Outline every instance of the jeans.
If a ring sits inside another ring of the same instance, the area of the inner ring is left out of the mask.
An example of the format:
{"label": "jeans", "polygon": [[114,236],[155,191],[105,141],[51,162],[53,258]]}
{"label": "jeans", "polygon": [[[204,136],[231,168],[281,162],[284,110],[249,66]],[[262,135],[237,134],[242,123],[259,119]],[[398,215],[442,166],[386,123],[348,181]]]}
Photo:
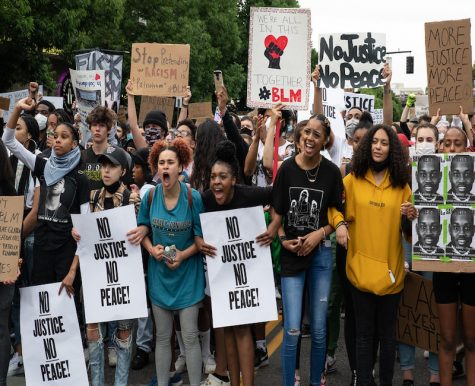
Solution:
{"label": "jeans", "polygon": [[321,375],[324,370],[326,355],[326,321],[328,304],[332,275],[332,251],[330,247],[320,246],[314,254],[311,265],[307,270],[301,272],[295,276],[282,277],[282,293],[284,320],[284,333],[281,359],[283,374],[283,386],[293,386],[296,363],[296,355],[301,322],[302,308],[302,299],[304,295],[304,283],[308,275],[308,284],[311,338],[310,379],[310,385],[320,385]]}
{"label": "jeans", "polygon": [[148,309],[148,316],[146,317],[137,319],[137,325],[136,346],[145,352],[149,353],[152,351],[153,341],[153,326],[152,317],[150,314],[150,309]]}
{"label": "jeans", "polygon": [[[132,351],[132,330],[135,319],[117,321],[118,329],[111,334],[111,340],[116,349],[117,355],[117,363],[115,371],[115,386],[126,386],[128,383],[128,377]],[[106,326],[99,323],[98,328],[99,340],[88,340],[89,348],[89,364],[91,371],[91,382],[92,386],[104,386],[104,357],[103,328]],[[117,332],[121,330],[129,330],[130,334],[126,341],[119,339]]]}
{"label": "jeans", "polygon": [[365,386],[369,385],[371,381],[374,361],[374,337],[375,331],[379,337],[380,347],[380,386],[391,386],[393,377],[395,356],[396,342],[395,337],[397,314],[399,303],[400,293],[382,296],[375,295],[367,292],[363,292],[352,286],[352,294],[356,323],[356,350],[357,354],[356,358],[357,386]]}
{"label": "jeans", "polygon": [[335,252],[336,248],[336,241],[333,233],[331,236],[332,244],[333,261],[332,274],[332,282],[330,292],[328,309],[327,320],[327,325],[328,355],[333,357],[336,351],[340,332],[340,315],[342,299],[342,291],[337,268]]}
{"label": "jeans", "polygon": [[[190,386],[199,386],[201,379],[201,351],[199,339],[198,322],[198,315],[200,302],[189,307],[176,311],[179,316],[183,341],[185,348],[185,354]],[[168,386],[169,382],[169,372],[171,361],[171,337],[173,328],[174,314],[173,310],[164,309],[156,305],[152,305],[152,309],[155,321],[156,329],[156,339],[155,358],[157,377],[157,386]]]}
{"label": "jeans", "polygon": [[[409,345],[402,343],[398,343],[399,347],[400,367],[402,371],[407,370],[413,370],[415,367],[415,346]],[[439,374],[438,355],[435,353],[429,352],[429,359],[428,363],[429,367],[429,370],[431,374],[435,375]]]}
{"label": "jeans", "polygon": [[0,283],[0,386],[6,386],[6,378],[8,370],[10,355],[10,337],[8,325],[9,321],[10,309],[14,292],[14,285],[5,285]]}

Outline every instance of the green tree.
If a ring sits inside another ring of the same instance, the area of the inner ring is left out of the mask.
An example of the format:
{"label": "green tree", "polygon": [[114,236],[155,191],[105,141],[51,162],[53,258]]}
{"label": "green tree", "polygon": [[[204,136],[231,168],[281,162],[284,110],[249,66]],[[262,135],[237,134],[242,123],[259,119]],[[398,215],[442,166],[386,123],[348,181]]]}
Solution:
{"label": "green tree", "polygon": [[[375,95],[375,109],[379,109],[383,108],[383,87],[376,88],[361,88],[359,93],[370,95]],[[402,113],[403,107],[400,100],[395,95],[393,92],[391,92],[393,105],[393,121],[399,121]]]}

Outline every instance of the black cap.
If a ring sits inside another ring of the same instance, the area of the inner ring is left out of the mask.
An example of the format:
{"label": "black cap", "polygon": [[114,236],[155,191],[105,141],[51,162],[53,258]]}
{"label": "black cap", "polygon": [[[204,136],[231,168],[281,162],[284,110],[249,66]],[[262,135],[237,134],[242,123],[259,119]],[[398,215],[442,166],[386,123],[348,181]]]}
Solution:
{"label": "black cap", "polygon": [[140,165],[148,167],[148,160],[150,149],[147,147],[135,151],[131,154],[134,164]]}
{"label": "black cap", "polygon": [[158,110],[155,110],[148,112],[143,123],[143,127],[145,128],[147,124],[152,124],[152,123],[160,126],[162,130],[162,134],[165,136],[167,134],[168,130],[167,120],[166,116],[162,111]]}
{"label": "black cap", "polygon": [[103,154],[99,156],[98,161],[99,163],[108,162],[113,163],[111,164],[122,166],[123,169],[128,169],[128,165],[127,153],[122,149],[118,147],[109,146]]}

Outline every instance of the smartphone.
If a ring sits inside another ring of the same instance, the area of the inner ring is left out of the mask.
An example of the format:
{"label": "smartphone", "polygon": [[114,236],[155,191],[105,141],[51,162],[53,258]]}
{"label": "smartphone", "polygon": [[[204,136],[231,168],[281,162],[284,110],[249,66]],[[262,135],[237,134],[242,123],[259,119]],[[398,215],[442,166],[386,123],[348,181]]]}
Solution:
{"label": "smartphone", "polygon": [[215,91],[219,91],[224,85],[222,71],[220,70],[215,70],[214,73],[214,77]]}

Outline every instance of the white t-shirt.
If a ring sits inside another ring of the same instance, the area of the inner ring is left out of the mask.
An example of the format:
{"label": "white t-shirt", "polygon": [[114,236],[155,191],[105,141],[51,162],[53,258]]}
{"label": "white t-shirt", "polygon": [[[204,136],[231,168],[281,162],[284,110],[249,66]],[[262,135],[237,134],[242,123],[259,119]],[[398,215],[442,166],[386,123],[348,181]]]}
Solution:
{"label": "white t-shirt", "polygon": [[332,147],[328,151],[330,155],[331,159],[333,163],[340,167],[342,163],[346,163],[350,162],[353,154],[353,150],[352,146],[348,143],[347,139],[334,135],[334,141]]}
{"label": "white t-shirt", "polygon": [[[264,187],[270,186],[272,182],[272,175],[264,168],[263,161],[264,144],[260,140],[258,149],[256,170],[253,176],[252,181],[253,185]],[[278,148],[278,154],[280,158],[284,159],[288,150],[289,145],[292,145],[292,143],[286,140],[285,143]]]}

